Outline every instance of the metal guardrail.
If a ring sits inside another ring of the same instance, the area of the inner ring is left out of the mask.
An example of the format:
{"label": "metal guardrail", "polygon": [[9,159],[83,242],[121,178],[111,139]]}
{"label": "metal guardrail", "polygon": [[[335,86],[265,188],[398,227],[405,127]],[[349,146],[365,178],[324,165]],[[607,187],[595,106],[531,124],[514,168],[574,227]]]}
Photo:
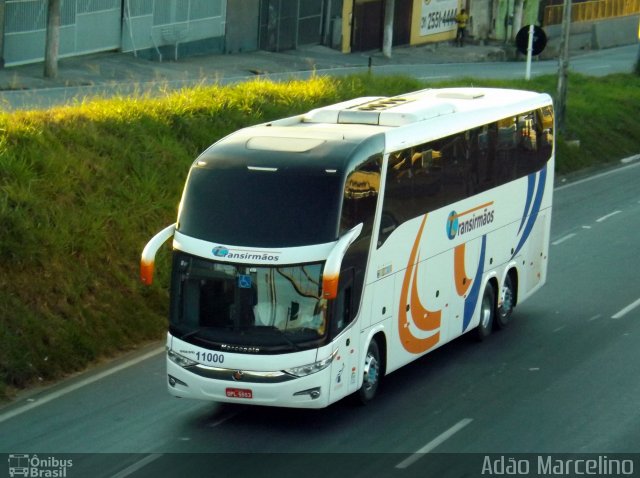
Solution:
{"label": "metal guardrail", "polygon": [[[571,22],[581,22],[590,21],[640,14],[640,0],[594,0],[583,2],[574,2],[571,7],[572,12],[571,17]],[[563,4],[557,5],[546,6],[544,12],[543,25],[547,26],[562,23],[563,18]]]}

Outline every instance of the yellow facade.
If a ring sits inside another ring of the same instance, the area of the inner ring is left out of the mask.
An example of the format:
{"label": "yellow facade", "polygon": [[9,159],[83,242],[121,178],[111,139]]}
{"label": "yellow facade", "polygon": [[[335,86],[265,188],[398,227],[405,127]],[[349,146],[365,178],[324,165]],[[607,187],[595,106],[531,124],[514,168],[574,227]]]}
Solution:
{"label": "yellow facade", "polygon": [[[410,39],[410,45],[422,45],[428,43],[447,41],[454,39],[456,34],[456,30],[454,24],[449,25],[451,29],[430,34],[425,34],[425,26],[429,20],[429,8],[433,9],[433,15],[439,18],[437,8],[433,8],[436,4],[446,2],[446,6],[441,11],[456,14],[463,4],[456,0],[413,0]],[[351,30],[354,5],[355,0],[344,0],[343,4],[342,19],[342,45],[341,52],[346,53],[351,53]],[[358,3],[365,3],[361,1]]]}

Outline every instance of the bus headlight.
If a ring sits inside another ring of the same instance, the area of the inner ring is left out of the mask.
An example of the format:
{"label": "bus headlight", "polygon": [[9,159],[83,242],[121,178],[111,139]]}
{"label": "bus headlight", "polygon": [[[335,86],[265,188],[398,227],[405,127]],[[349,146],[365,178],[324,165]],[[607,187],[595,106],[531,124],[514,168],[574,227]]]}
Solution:
{"label": "bus headlight", "polygon": [[328,367],[337,355],[337,349],[327,358],[323,360],[310,364],[298,367],[294,367],[289,369],[285,369],[284,372],[297,377],[303,377],[311,374],[316,373]]}
{"label": "bus headlight", "polygon": [[178,354],[171,350],[168,350],[168,358],[173,362],[182,367],[186,367],[191,366],[196,364],[198,363],[185,357],[179,354]]}

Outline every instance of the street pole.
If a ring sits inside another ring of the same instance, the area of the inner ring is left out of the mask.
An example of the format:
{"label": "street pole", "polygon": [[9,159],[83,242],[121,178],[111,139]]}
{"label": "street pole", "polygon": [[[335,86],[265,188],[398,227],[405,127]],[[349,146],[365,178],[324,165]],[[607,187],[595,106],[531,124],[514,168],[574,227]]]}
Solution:
{"label": "street pole", "polygon": [[385,4],[384,21],[383,46],[383,55],[387,58],[391,58],[392,54],[393,30],[395,0],[386,0]]}
{"label": "street pole", "polygon": [[559,133],[563,134],[565,130],[566,104],[568,76],[569,58],[569,46],[571,15],[571,0],[564,0],[561,46],[559,61],[557,95],[555,108],[556,114],[556,127]]}
{"label": "street pole", "polygon": [[528,42],[527,51],[526,68],[525,78],[528,82],[531,77],[531,68],[533,48],[534,26],[535,25],[531,24],[528,30]]}
{"label": "street pole", "polygon": [[48,0],[47,17],[47,22],[45,52],[44,77],[49,78],[54,78],[57,76],[58,66],[59,39],[60,22],[61,0]]}
{"label": "street pole", "polygon": [[5,24],[5,10],[6,0],[0,0],[0,69],[4,68],[5,63],[4,56],[4,46]]}

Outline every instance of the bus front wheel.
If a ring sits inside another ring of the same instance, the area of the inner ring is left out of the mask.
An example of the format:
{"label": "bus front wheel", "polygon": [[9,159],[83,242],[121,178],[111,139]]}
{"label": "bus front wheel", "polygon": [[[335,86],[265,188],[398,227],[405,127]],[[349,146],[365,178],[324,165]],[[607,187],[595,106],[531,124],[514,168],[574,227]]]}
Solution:
{"label": "bus front wheel", "polygon": [[359,397],[361,403],[365,404],[371,401],[375,396],[380,383],[381,373],[380,349],[377,341],[374,337],[369,344],[365,360],[363,374],[363,383],[358,393]]}

